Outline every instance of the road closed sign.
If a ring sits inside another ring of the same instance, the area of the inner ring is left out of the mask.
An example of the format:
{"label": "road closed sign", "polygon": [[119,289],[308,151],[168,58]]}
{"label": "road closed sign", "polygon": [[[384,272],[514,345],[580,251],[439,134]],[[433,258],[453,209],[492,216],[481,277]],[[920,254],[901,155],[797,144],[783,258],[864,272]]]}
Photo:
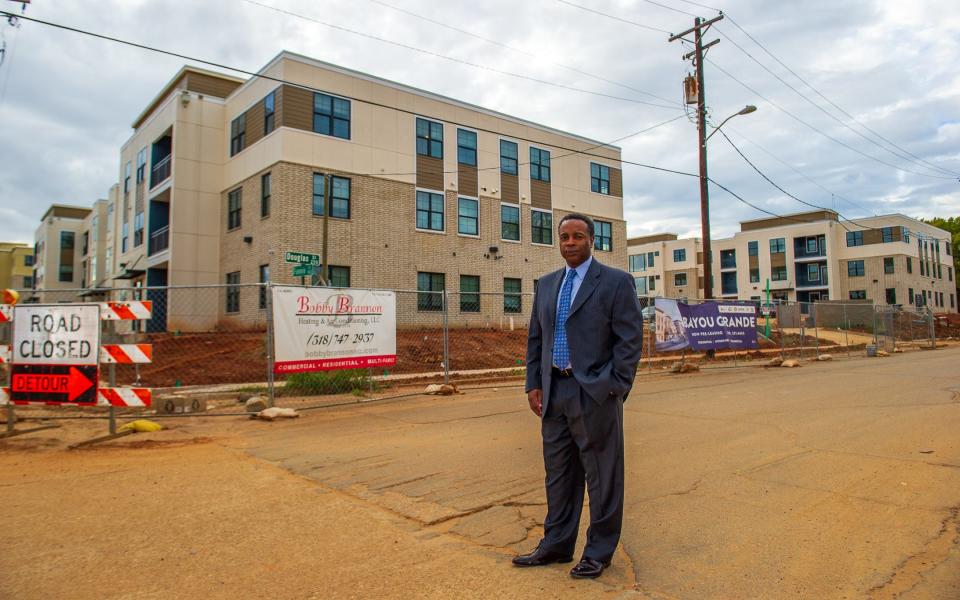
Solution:
{"label": "road closed sign", "polygon": [[100,307],[96,304],[60,304],[56,305],[19,305],[14,308],[10,397],[12,401],[81,404],[96,404],[100,342]]}

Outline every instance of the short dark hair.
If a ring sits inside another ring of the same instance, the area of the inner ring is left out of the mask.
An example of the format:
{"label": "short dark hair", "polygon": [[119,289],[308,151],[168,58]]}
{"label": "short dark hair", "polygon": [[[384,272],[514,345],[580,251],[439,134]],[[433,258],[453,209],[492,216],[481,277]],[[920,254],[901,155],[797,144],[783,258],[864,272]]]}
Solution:
{"label": "short dark hair", "polygon": [[589,216],[579,213],[569,213],[561,218],[558,224],[558,229],[565,222],[569,220],[578,220],[584,222],[587,226],[590,236],[595,238],[595,229],[593,220]]}

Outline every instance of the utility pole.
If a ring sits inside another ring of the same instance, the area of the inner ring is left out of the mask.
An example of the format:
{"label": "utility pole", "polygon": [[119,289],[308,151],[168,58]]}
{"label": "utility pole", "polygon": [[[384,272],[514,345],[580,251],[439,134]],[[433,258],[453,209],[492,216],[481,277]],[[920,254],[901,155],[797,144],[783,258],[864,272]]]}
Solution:
{"label": "utility pole", "polygon": [[684,61],[692,58],[696,69],[699,169],[701,208],[701,216],[704,282],[704,300],[713,298],[712,283],[712,254],[710,230],[708,175],[707,168],[705,87],[703,62],[706,50],[718,43],[718,38],[704,45],[702,41],[703,35],[711,25],[723,19],[723,13],[706,21],[699,17],[695,18],[694,27],[670,37],[667,41],[672,42],[689,34],[694,33],[694,50],[683,57]]}

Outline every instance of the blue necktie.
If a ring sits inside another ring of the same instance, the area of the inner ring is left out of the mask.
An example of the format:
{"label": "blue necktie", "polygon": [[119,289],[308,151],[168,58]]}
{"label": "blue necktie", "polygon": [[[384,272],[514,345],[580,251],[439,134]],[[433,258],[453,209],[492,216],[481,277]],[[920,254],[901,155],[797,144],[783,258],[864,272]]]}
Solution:
{"label": "blue necktie", "polygon": [[553,364],[561,369],[565,369],[570,363],[570,354],[565,326],[570,311],[573,285],[578,272],[571,269],[568,273],[561,288],[556,318],[553,354]]}

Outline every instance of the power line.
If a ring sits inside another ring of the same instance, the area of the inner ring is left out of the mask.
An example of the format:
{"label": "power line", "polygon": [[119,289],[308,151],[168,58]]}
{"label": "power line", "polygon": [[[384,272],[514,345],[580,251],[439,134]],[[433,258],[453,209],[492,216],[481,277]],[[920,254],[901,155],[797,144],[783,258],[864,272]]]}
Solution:
{"label": "power line", "polygon": [[690,5],[718,12],[723,12],[719,9],[689,0],[678,0]]}
{"label": "power line", "polygon": [[[867,213],[871,211],[843,196],[832,191],[774,154],[768,149],[754,140],[744,135],[735,129],[732,130],[749,143],[755,146],[772,158],[793,171],[797,174],[833,197],[839,198],[854,207]],[[731,130],[729,126],[727,130]]]}
{"label": "power line", "polygon": [[[771,179],[752,162],[743,153],[726,134],[723,130],[717,130],[727,141],[747,164],[753,168],[761,177],[787,196],[800,203],[810,207],[822,210],[830,210],[825,207],[814,204],[803,200],[799,198],[787,191]],[[843,216],[839,211],[835,211],[837,215],[844,219],[862,227],[864,226],[854,222],[850,219]],[[839,221],[838,221],[847,231],[851,231]]]}
{"label": "power line", "polygon": [[594,9],[590,8],[565,0],[556,0],[559,2],[573,7],[618,21],[636,26],[645,29],[669,35],[672,33],[669,31],[613,15]]}
{"label": "power line", "polygon": [[661,3],[654,0],[642,0],[649,4],[682,14],[690,16],[697,17],[698,15],[679,9]]}
{"label": "power line", "polygon": [[576,87],[508,71],[453,57],[414,46],[327,22],[281,8],[268,5],[255,0],[243,0],[244,2],[279,13],[305,20],[334,29],[427,55],[433,57],[478,69],[571,91],[634,103],[674,110],[676,106],[669,106]]}
{"label": "power line", "polygon": [[[424,21],[474,38],[520,54],[534,58],[540,58],[535,54],[504,43],[443,22],[388,3],[381,0],[368,0],[371,2]],[[636,88],[627,84],[603,77],[590,72],[554,61],[550,61],[550,63],[578,74],[611,84],[669,103],[673,103],[680,107],[682,103]]]}
{"label": "power line", "polygon": [[777,57],[733,19],[727,15],[728,20],[768,55],[800,81],[812,90],[819,96],[843,114],[885,142],[931,167],[949,174],[956,174],[956,173],[935,165],[912,153],[883,136],[859,120],[827,97]]}
{"label": "power line", "polygon": [[898,152],[891,150],[852,127],[832,113],[828,111],[781,77],[760,61],[728,35],[718,28],[719,33],[751,60],[780,82],[817,109],[824,114],[869,143],[874,145],[902,160],[915,164],[921,168],[932,169],[949,175],[953,175],[950,171],[934,166],[929,166]]}
{"label": "power line", "polygon": [[785,114],[804,126],[834,142],[864,157],[891,168],[902,171],[921,176],[938,179],[957,180],[953,177],[928,174],[915,171],[890,163],[866,153],[838,139],[810,124],[787,110],[775,102],[766,97],[724,69],[713,60],[706,59],[712,65],[724,74],[758,97],[764,100]]}

